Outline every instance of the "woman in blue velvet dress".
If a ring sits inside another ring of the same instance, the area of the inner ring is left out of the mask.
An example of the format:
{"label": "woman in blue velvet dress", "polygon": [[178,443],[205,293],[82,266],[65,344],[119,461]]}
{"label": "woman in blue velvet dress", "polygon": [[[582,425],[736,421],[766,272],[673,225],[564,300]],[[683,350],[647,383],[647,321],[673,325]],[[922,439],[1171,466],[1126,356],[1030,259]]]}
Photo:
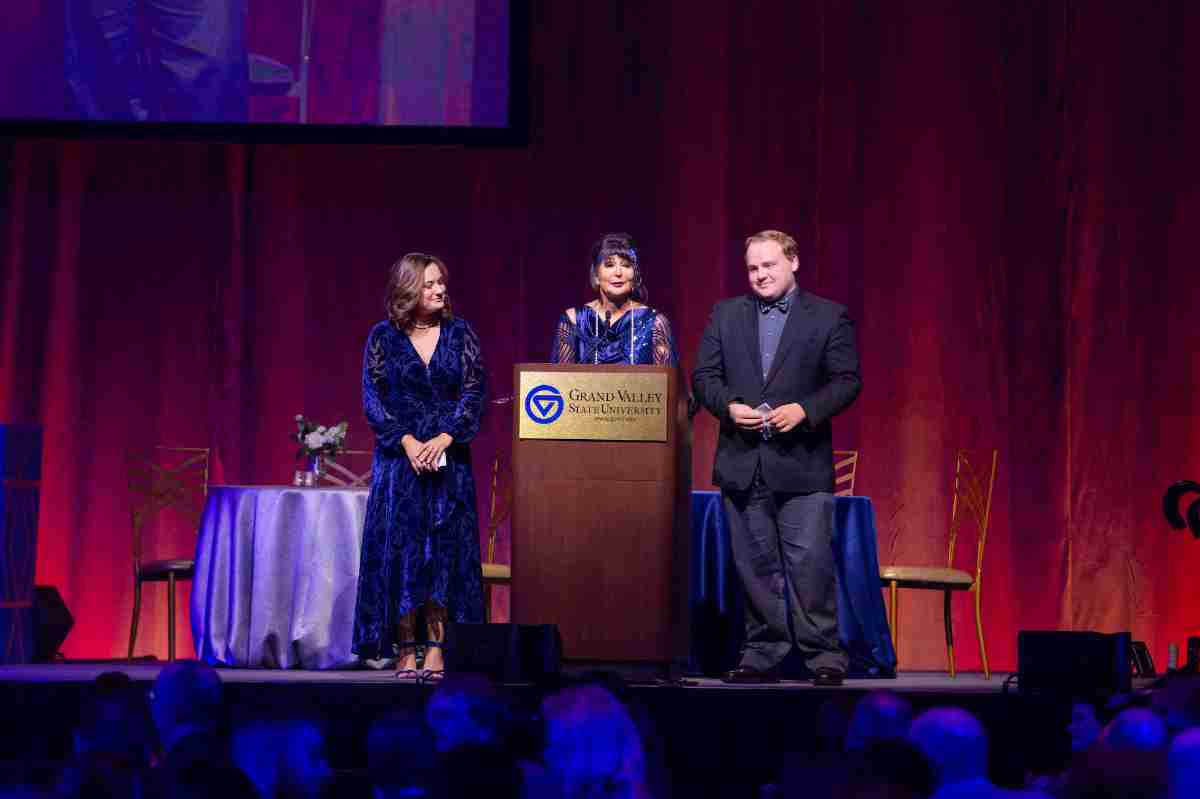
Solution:
{"label": "woman in blue velvet dress", "polygon": [[646,305],[646,292],[643,284],[642,269],[632,237],[623,233],[610,233],[602,237],[593,247],[590,265],[590,286],[599,296],[581,307],[567,309],[560,317],[550,357],[552,363],[615,364],[657,364],[678,365],[678,359],[669,323],[665,315]]}
{"label": "woman in blue velvet dress", "polygon": [[[396,656],[398,677],[417,677],[416,643],[427,643],[421,675],[437,677],[443,673],[442,644],[446,621],[477,622],[482,621],[482,581],[475,493],[468,445],[478,432],[484,406],[485,370],[478,337],[466,322],[452,315],[446,288],[448,272],[438,257],[412,252],[392,266],[387,292],[388,320],[375,325],[369,334],[364,358],[363,391],[365,414],[377,440],[363,536],[353,649],[363,659],[384,659]],[[418,633],[418,616],[423,617],[425,630]]]}

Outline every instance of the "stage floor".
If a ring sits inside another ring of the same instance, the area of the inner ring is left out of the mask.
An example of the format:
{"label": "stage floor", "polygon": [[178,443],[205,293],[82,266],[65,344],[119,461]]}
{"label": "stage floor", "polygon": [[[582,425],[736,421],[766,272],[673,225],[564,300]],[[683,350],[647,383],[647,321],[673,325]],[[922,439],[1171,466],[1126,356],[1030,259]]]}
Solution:
{"label": "stage floor", "polygon": [[[843,686],[817,688],[806,682],[786,680],[776,684],[758,686],[728,685],[715,678],[688,678],[682,685],[634,678],[626,681],[632,688],[679,687],[689,690],[744,691],[863,692],[878,689],[885,689],[905,694],[999,694],[1008,673],[994,673],[988,681],[978,672],[959,673],[953,680],[946,672],[901,672],[895,679],[848,679]],[[113,660],[0,666],[0,683],[91,683],[101,673],[116,671],[125,673],[136,681],[153,681],[166,662],[157,662]],[[413,686],[413,682],[397,680],[390,671],[378,671],[366,669],[321,671],[221,668],[217,670],[225,684],[311,684],[315,686],[332,684],[389,687]],[[566,666],[566,673],[603,670],[602,666],[590,664],[586,667]]]}

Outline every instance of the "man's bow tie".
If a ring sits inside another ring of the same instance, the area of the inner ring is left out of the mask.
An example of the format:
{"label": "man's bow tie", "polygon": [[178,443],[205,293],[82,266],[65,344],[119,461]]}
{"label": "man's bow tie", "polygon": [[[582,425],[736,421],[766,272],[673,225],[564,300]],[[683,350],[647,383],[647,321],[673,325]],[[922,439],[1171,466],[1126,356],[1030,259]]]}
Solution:
{"label": "man's bow tie", "polygon": [[764,315],[773,310],[777,310],[781,313],[787,315],[791,300],[791,295],[789,294],[770,303],[764,302],[760,300],[760,307],[761,311]]}

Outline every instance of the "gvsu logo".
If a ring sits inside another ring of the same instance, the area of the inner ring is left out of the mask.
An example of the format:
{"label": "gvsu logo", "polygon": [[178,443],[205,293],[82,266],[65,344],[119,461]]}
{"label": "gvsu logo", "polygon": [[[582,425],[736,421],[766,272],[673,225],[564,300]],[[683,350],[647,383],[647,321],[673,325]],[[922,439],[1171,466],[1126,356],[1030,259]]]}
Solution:
{"label": "gvsu logo", "polygon": [[533,388],[527,395],[525,403],[525,409],[528,417],[537,424],[550,424],[557,420],[564,410],[564,401],[560,391],[556,387],[546,384],[542,384]]}

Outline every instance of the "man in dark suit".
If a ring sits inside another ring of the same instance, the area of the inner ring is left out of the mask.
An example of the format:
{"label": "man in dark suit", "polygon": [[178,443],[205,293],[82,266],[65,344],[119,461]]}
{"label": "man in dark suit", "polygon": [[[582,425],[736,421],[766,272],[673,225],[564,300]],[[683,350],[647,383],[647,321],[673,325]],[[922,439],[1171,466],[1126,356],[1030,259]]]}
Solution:
{"label": "man in dark suit", "polygon": [[850,405],[861,389],[853,325],[844,307],[800,289],[795,282],[799,262],[796,241],[783,232],[767,230],[747,238],[745,254],[751,293],[716,304],[704,334],[692,380],[696,397],[721,423],[712,481],[720,487],[730,525],[734,560],[744,590],[746,635],[739,666],[725,675],[725,682],[777,682],[778,666],[794,645],[801,651],[815,684],[836,685],[843,681],[848,659],[838,640],[833,530],[834,480],[830,418]]}

